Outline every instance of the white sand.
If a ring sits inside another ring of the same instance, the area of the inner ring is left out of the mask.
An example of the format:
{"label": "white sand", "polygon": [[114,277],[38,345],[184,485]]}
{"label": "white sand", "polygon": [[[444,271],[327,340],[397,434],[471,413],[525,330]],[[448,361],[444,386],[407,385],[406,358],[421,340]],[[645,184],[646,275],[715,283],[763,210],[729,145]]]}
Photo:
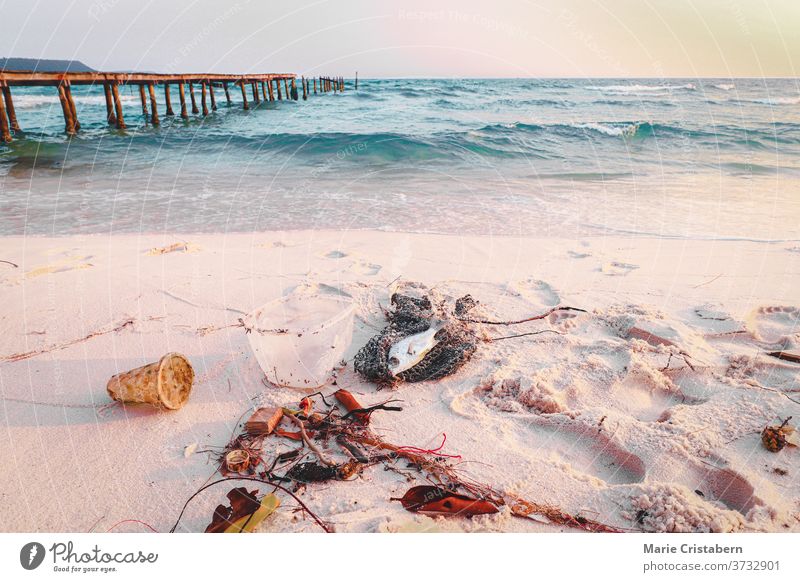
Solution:
{"label": "white sand", "polygon": [[[460,468],[477,480],[616,526],[645,531],[800,531],[800,450],[790,447],[775,455],[761,447],[759,432],[767,424],[790,415],[800,417],[800,387],[800,366],[765,356],[766,350],[799,348],[800,253],[796,243],[719,242],[621,238],[574,240],[427,236],[389,233],[317,231],[180,237],[138,236],[0,239],[0,258],[20,265],[0,265],[0,391],[3,397],[0,436],[0,522],[4,531],[105,531],[120,520],[139,519],[162,531],[170,529],[187,497],[213,476],[216,466],[202,450],[227,443],[241,416],[255,403],[282,405],[297,402],[303,392],[266,386],[241,327],[231,327],[242,314],[305,283],[349,293],[357,302],[356,332],[347,359],[384,323],[379,305],[387,306],[392,280],[418,281],[447,296],[474,295],[486,316],[507,320],[532,315],[559,304],[585,308],[591,313],[487,330],[494,335],[549,329],[562,332],[482,344],[472,361],[442,382],[403,385],[390,394],[358,379],[349,363],[338,379],[367,405],[392,397],[403,399],[403,413],[376,412],[374,428],[395,444],[436,447],[447,433],[446,452],[464,457]],[[399,497],[413,483],[377,465],[354,481],[312,485],[301,496],[339,531],[453,530],[552,531],[559,529],[501,514],[487,518],[435,520],[408,513],[388,497]],[[106,380],[113,374],[157,359],[168,350],[184,353],[198,373],[193,394],[183,410],[167,413],[141,407],[107,408]],[[189,531],[202,531],[229,488],[225,483],[198,496],[182,523]],[[264,523],[263,530],[315,531],[316,526],[291,510],[295,505],[285,496],[283,508]],[[675,344],[655,346],[629,336],[631,326],[649,331]],[[190,244],[167,254],[147,253],[150,249],[182,241]],[[282,438],[268,441],[267,454],[292,447]],[[9,355],[64,347],[12,362]],[[117,531],[141,531],[138,524],[124,524]],[[118,328],[81,342],[68,342]],[[184,454],[196,442],[198,453]]]}

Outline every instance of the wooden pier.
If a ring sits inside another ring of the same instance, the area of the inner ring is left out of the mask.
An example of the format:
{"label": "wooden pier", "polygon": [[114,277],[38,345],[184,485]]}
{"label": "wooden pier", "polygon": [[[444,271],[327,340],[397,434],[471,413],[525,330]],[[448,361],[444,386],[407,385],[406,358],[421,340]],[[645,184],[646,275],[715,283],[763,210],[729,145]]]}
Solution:
{"label": "wooden pier", "polygon": [[[218,109],[215,89],[223,90],[227,106],[233,105],[229,85],[240,86],[243,110],[248,110],[250,106],[247,93],[248,89],[252,92],[252,101],[256,105],[261,102],[287,99],[298,101],[301,92],[303,101],[311,96],[310,81],[304,77],[300,78],[301,90],[297,88],[297,75],[290,73],[239,75],[211,74],[168,74],[80,72],[47,73],[28,71],[0,71],[0,142],[12,142],[12,134],[23,134],[16,116],[11,87],[55,87],[61,106],[67,135],[74,135],[81,130],[71,86],[97,86],[103,88],[106,107],[106,120],[109,125],[121,130],[126,127],[119,87],[137,86],[145,122],[157,126],[160,120],[156,88],[163,87],[164,115],[174,116],[170,87],[177,84],[180,103],[180,117],[185,120],[190,119],[186,98],[187,86],[193,115],[207,116]],[[344,77],[314,77],[313,82],[313,94],[327,92],[342,92],[346,89]],[[200,104],[198,108],[195,86],[199,86]]]}

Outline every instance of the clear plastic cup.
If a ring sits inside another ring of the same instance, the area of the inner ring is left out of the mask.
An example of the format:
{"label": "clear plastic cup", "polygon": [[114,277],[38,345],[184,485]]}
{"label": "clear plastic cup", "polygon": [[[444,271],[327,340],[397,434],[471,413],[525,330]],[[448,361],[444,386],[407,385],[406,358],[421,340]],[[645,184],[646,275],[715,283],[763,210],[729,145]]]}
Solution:
{"label": "clear plastic cup", "polygon": [[315,388],[324,384],[352,341],[354,309],[353,301],[337,296],[299,294],[280,298],[266,304],[243,319],[251,347],[262,370],[269,381],[277,385],[295,388]]}

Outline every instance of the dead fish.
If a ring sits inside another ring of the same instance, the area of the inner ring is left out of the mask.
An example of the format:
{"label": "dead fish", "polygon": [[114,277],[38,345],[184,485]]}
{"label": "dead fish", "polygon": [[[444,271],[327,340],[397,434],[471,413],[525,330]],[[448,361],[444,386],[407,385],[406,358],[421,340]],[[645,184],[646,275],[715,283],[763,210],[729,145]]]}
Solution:
{"label": "dead fish", "polygon": [[436,321],[425,331],[406,337],[392,346],[389,351],[388,366],[390,373],[395,376],[415,366],[424,359],[427,354],[439,343],[435,336],[440,330],[444,328],[444,322]]}

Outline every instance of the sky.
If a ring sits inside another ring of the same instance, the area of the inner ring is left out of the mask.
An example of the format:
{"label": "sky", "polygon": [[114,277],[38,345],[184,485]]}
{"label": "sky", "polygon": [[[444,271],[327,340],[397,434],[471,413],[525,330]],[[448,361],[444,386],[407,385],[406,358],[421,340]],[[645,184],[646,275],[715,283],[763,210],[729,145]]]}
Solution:
{"label": "sky", "polygon": [[98,70],[135,70],[161,72],[292,72],[300,74],[386,77],[796,77],[800,68],[800,0],[327,0],[295,1],[239,0],[0,0],[0,56],[77,59]]}

